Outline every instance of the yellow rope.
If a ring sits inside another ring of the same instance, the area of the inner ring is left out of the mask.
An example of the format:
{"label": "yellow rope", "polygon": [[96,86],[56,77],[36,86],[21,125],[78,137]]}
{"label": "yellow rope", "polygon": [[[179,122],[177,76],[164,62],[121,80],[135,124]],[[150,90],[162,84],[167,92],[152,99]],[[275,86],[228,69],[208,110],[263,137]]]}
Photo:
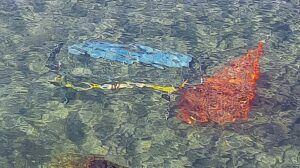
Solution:
{"label": "yellow rope", "polygon": [[71,83],[65,81],[64,77],[60,76],[58,76],[53,80],[55,81],[50,81],[51,83],[55,83],[65,87],[73,89],[77,91],[86,91],[94,89],[109,90],[114,90],[128,88],[132,88],[136,87],[141,88],[150,88],[161,92],[170,93],[168,94],[174,93],[183,88],[184,88],[187,83],[187,80],[185,80],[181,85],[180,83],[179,87],[167,86],[158,85],[154,84],[136,83],[132,82],[121,83],[111,84],[100,84],[84,82],[79,83],[82,84],[86,86],[87,87],[81,86],[76,86]]}

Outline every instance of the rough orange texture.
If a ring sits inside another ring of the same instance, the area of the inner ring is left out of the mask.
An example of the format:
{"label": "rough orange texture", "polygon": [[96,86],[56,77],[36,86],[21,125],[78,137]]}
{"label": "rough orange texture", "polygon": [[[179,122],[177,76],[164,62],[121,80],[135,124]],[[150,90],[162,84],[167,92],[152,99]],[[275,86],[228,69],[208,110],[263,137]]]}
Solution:
{"label": "rough orange texture", "polygon": [[250,110],[251,104],[255,96],[256,82],[259,78],[260,73],[259,68],[259,60],[263,53],[263,43],[259,42],[257,48],[249,50],[248,53],[239,58],[232,60],[229,65],[215,72],[213,76],[207,78],[203,84],[195,85],[183,91],[178,103],[179,111],[177,118],[189,124],[193,124],[196,122],[204,123],[213,122],[223,125],[225,123],[232,123],[238,120],[247,120]]}

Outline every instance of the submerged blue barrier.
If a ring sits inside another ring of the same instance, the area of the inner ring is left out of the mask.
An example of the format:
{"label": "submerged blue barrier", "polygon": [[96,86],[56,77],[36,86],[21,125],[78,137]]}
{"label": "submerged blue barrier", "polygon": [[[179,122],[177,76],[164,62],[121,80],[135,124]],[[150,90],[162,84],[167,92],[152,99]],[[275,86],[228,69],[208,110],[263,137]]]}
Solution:
{"label": "submerged blue barrier", "polygon": [[107,42],[97,41],[86,41],[86,42],[75,44],[68,47],[68,53],[75,55],[80,55],[87,54],[94,58],[101,58],[113,61],[116,61],[129,64],[138,63],[138,62],[148,64],[158,68],[171,67],[188,67],[190,62],[192,61],[192,57],[189,55],[182,54],[175,52],[163,51],[146,46],[135,44],[130,44],[128,45],[111,43]]}

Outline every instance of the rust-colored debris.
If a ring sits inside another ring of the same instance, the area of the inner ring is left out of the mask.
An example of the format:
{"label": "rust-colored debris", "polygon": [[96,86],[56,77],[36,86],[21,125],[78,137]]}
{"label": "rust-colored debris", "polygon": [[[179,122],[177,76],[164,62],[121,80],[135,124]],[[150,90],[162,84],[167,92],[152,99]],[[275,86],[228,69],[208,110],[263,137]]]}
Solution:
{"label": "rust-colored debris", "polygon": [[60,154],[53,158],[53,159],[49,165],[46,167],[51,168],[126,168],[126,167],[119,165],[108,160],[103,156],[97,155],[84,155],[73,153],[62,153],[64,154]]}

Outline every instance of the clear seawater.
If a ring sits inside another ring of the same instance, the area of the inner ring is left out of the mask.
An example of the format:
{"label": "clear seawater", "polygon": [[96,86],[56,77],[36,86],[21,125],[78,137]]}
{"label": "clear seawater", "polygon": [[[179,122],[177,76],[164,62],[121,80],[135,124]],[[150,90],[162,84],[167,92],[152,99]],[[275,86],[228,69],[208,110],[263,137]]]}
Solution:
{"label": "clear seawater", "polygon": [[[289,168],[300,167],[300,79],[299,71],[300,63],[300,0],[144,0],[0,0],[0,168],[34,168],[81,167],[92,156],[102,157],[121,166],[137,168],[157,168],[248,167],[268,167]],[[131,81],[173,86],[177,86],[185,79],[189,78],[191,84],[201,83],[201,77],[213,74],[214,70],[223,66],[233,58],[243,55],[247,50],[256,46],[259,40],[265,40],[265,53],[261,61],[261,77],[257,84],[257,94],[248,121],[220,126],[214,124],[189,126],[175,118],[177,94],[171,95],[168,102],[165,95],[154,90],[136,88],[110,91],[96,90],[78,92],[50,83],[57,75],[45,66],[49,57],[60,42],[64,44],[57,58],[61,64],[60,73],[75,84],[82,82],[109,83]],[[145,45],[162,50],[173,51],[193,55],[195,63],[189,68],[171,68],[161,69],[141,64],[126,65],[102,59],[82,58],[75,57],[67,53],[67,46],[86,40],[99,40],[125,44],[135,43]]]}

